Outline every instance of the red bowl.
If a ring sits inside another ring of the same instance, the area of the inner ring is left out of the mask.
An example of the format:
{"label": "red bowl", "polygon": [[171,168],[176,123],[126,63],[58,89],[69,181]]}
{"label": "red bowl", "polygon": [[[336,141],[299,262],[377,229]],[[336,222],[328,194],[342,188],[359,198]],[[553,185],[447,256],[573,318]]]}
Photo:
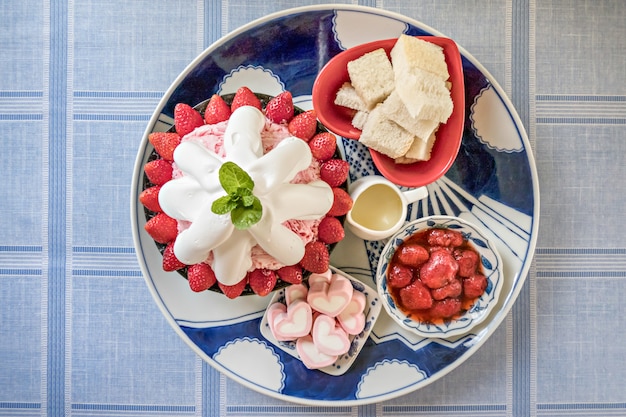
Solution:
{"label": "red bowl", "polygon": [[[391,181],[399,185],[411,187],[418,187],[434,182],[445,174],[456,159],[461,143],[465,117],[465,91],[461,57],[456,43],[449,38],[430,36],[416,36],[419,38],[433,43],[442,47],[450,76],[453,111],[448,121],[440,126],[436,134],[437,138],[433,147],[430,160],[417,162],[410,164],[396,164],[393,159],[370,149],[370,153],[374,164],[381,174]],[[346,138],[358,140],[361,134],[360,130],[351,125],[351,121],[354,111],[345,107],[334,104],[335,95],[343,83],[349,81],[347,63],[375,49],[382,48],[389,54],[398,39],[396,38],[371,42],[353,47],[336,55],[322,68],[313,85],[312,94],[313,106],[321,123],[330,131]]]}

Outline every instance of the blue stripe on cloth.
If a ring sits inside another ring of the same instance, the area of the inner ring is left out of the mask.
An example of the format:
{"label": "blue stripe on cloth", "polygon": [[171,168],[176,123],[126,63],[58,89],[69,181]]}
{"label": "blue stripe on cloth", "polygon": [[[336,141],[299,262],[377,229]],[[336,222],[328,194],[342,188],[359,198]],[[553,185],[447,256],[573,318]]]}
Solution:
{"label": "blue stripe on cloth", "polygon": [[8,402],[2,401],[4,402],[0,402],[0,410],[13,409],[38,409],[42,408],[40,403],[32,402]]}
{"label": "blue stripe on cloth", "polygon": [[202,367],[202,417],[209,417],[220,415],[221,403],[221,397],[220,373],[207,363],[203,361]]}
{"label": "blue stripe on cloth", "polygon": [[143,405],[121,404],[94,404],[72,403],[72,411],[94,411],[117,412],[131,411],[138,412],[171,413],[195,413],[195,406],[189,405]]}
{"label": "blue stripe on cloth", "polygon": [[40,114],[33,114],[24,113],[20,114],[0,114],[0,121],[38,121],[43,120],[43,116]]}
{"label": "blue stripe on cloth", "polygon": [[385,405],[381,408],[384,414],[415,415],[423,414],[428,415],[447,413],[470,414],[480,413],[480,415],[490,415],[494,414],[503,415],[506,411],[506,405],[502,404],[496,404],[470,405],[459,404],[457,405],[417,405],[413,406],[395,405]]}
{"label": "blue stripe on cloth", "polygon": [[48,238],[47,243],[48,249],[47,314],[46,391],[46,408],[48,417],[60,417],[65,415],[65,400],[66,314],[66,299],[65,286],[67,229],[66,208],[67,186],[67,145],[66,141],[67,129],[68,51],[68,3],[63,1],[49,3],[50,23],[50,43],[49,76],[48,165],[48,221],[47,228]]}
{"label": "blue stripe on cloth", "polygon": [[610,410],[621,409],[626,410],[626,403],[621,402],[617,403],[559,403],[537,404],[537,410],[580,410],[601,409]]}
{"label": "blue stripe on cloth", "polygon": [[346,406],[318,406],[296,405],[233,405],[225,407],[227,414],[251,416],[270,416],[274,417],[278,415],[290,416],[297,415],[323,416],[328,416],[333,414],[342,415],[351,415],[352,407]]}
{"label": "blue stripe on cloth", "polygon": [[0,416],[15,417],[40,417],[42,414],[41,407],[41,403],[33,402],[11,402],[5,401],[0,403]]}
{"label": "blue stripe on cloth", "polygon": [[116,121],[114,122],[123,121],[150,121],[150,115],[148,114],[141,115],[117,114],[74,114],[74,120],[79,121]]}
{"label": "blue stripe on cloth", "polygon": [[72,248],[74,253],[101,253],[124,254],[135,254],[135,249],[132,247],[103,247],[99,246],[95,247],[85,246],[76,246]]}
{"label": "blue stripe on cloth", "polygon": [[75,269],[71,271],[73,276],[94,277],[142,277],[141,271],[137,270],[136,271],[130,270],[81,270]]}
{"label": "blue stripe on cloth", "polygon": [[[201,368],[201,388],[202,392],[201,397],[202,417],[208,417],[217,416],[221,414],[222,399],[220,378],[221,374],[210,365],[203,361]],[[224,27],[225,21],[223,11],[223,2],[219,1],[204,0],[203,8],[204,14],[204,34],[203,38],[204,48],[208,47],[222,37],[226,31]]]}
{"label": "blue stripe on cloth", "polygon": [[26,276],[30,275],[31,276],[38,276],[42,275],[42,270],[40,269],[23,269],[17,268],[19,269],[11,268],[4,268],[0,269],[0,275]]}
{"label": "blue stripe on cloth", "polygon": [[377,413],[377,405],[375,404],[371,404],[367,405],[362,405],[357,408],[357,416],[360,417],[376,417],[380,414]]}
{"label": "blue stripe on cloth", "polygon": [[0,91],[0,98],[43,98],[43,91],[36,91],[26,90],[22,91],[12,90],[10,91]]}
{"label": "blue stripe on cloth", "polygon": [[[530,285],[528,280],[522,288],[518,298],[512,309],[513,318],[512,387],[512,416],[524,416],[529,415],[531,408],[531,396],[530,392],[531,376],[531,310]],[[512,101],[524,126],[528,127],[530,118],[530,78],[530,56],[529,49],[531,40],[530,25],[530,0],[512,0],[512,26],[511,65]]]}
{"label": "blue stripe on cloth", "polygon": [[72,95],[76,98],[88,98],[101,99],[105,98],[140,99],[153,99],[160,100],[164,93],[160,91],[75,91]]}
{"label": "blue stripe on cloth", "polygon": [[204,0],[204,48],[206,48],[223,36],[224,32],[222,27],[223,21],[222,2],[218,1]]}

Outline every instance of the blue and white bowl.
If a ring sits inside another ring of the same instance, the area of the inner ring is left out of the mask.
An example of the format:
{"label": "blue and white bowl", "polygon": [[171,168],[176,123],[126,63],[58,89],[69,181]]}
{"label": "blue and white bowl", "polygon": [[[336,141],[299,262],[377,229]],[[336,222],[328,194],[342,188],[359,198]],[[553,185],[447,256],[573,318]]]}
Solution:
{"label": "blue and white bowl", "polygon": [[[376,273],[377,289],[384,308],[394,321],[404,328],[422,337],[437,338],[448,338],[468,333],[478,324],[487,319],[497,303],[504,281],[502,260],[495,245],[483,230],[465,220],[456,217],[439,215],[426,217],[405,224],[395,235],[390,238],[383,249]],[[479,255],[483,270],[488,282],[486,290],[470,307],[466,312],[457,319],[447,320],[440,324],[435,324],[419,321],[406,315],[396,304],[387,286],[387,276],[390,263],[397,248],[406,240],[417,233],[433,227],[450,229],[461,233],[472,245]]]}

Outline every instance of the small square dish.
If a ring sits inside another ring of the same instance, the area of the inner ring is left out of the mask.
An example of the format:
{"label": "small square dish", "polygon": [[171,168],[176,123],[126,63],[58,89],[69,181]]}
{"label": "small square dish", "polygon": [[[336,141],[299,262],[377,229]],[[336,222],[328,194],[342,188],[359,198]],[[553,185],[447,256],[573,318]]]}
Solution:
{"label": "small square dish", "polygon": [[[359,354],[370,334],[373,327],[381,312],[382,305],[378,296],[377,290],[372,288],[351,276],[331,266],[331,274],[337,274],[348,279],[352,286],[353,290],[362,293],[365,297],[365,301],[363,313],[365,317],[365,323],[362,331],[355,335],[349,335],[349,341],[350,345],[347,353],[339,355],[334,363],[316,369],[327,374],[335,376],[339,376],[347,372]],[[272,309],[268,307],[265,312],[260,325],[260,330],[263,337],[264,337],[275,346],[297,359],[302,360],[296,348],[296,341],[280,341],[275,337],[268,321],[268,313]],[[278,303],[286,304],[286,287],[275,292],[270,301],[269,306]]]}

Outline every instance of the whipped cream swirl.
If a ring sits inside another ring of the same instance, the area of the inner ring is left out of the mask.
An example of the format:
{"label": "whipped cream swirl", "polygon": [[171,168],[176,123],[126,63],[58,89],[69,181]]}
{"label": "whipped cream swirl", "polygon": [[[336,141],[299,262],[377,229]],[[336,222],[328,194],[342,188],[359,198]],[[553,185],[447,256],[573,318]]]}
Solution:
{"label": "whipped cream swirl", "polygon": [[[190,222],[190,226],[179,234],[174,244],[174,253],[179,260],[189,265],[205,261],[212,250],[213,256],[212,267],[219,282],[226,285],[234,285],[243,279],[252,266],[251,249],[257,244],[281,264],[290,265],[298,263],[304,255],[304,243],[299,235],[283,225],[286,220],[295,219],[299,220],[318,219],[327,213],[333,203],[333,193],[329,185],[320,179],[306,184],[296,184],[290,183],[297,173],[309,166],[313,158],[307,142],[294,137],[286,138],[264,155],[261,139],[261,132],[265,124],[265,117],[262,112],[251,106],[237,108],[231,115],[224,136],[225,159],[196,142],[182,142],[174,151],[174,161],[184,175],[163,185],[159,194],[159,202],[164,212],[175,219]],[[263,209],[261,220],[246,230],[238,230],[233,225],[229,214],[217,215],[211,211],[211,203],[226,193],[219,183],[219,170],[222,164],[228,161],[234,162],[248,173],[254,182],[253,194],[260,199]]]}

